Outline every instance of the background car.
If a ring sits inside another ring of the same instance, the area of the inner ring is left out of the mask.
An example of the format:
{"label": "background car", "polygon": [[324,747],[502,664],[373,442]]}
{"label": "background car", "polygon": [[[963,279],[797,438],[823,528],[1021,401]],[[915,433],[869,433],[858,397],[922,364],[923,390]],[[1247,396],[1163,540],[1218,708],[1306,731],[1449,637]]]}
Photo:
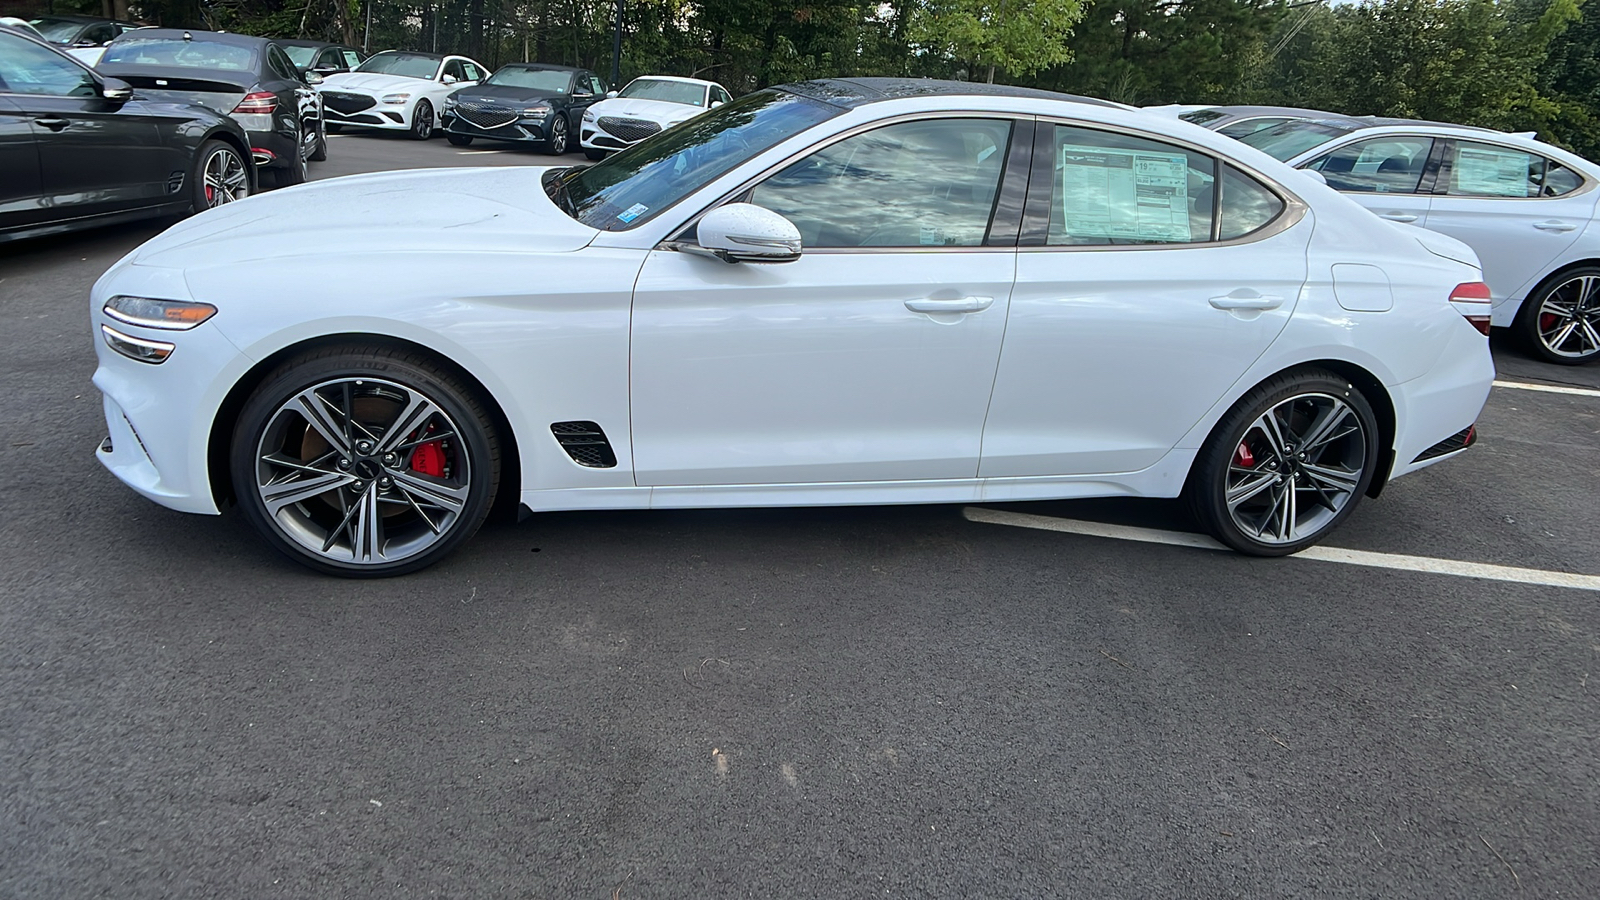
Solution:
{"label": "background car", "polygon": [[43,36],[36,28],[26,21],[15,17],[6,16],[0,18],[0,27],[5,27],[20,31],[26,35],[40,40],[44,40]]}
{"label": "background car", "polygon": [[[350,576],[400,575],[437,561],[472,535],[498,497],[538,510],[967,502],[1103,496],[1187,497],[1207,530],[1241,552],[1281,556],[1315,543],[1391,479],[1458,455],[1468,446],[1495,373],[1486,338],[1469,321],[1486,307],[1472,250],[1445,235],[1381,223],[1336,192],[1231,139],[1115,104],[996,85],[866,78],[795,84],[748,94],[593,166],[443,169],[332,179],[155,237],[104,274],[90,298],[107,428],[99,459],[134,489],[172,509],[215,514],[230,497],[277,550],[322,572]],[[144,356],[103,340],[106,328],[154,346]],[[156,291],[146,273],[172,273]]]}
{"label": "background car", "polygon": [[1318,171],[1329,184],[1385,219],[1417,225],[1455,237],[1472,246],[1480,256],[1493,302],[1492,324],[1513,329],[1536,354],[1552,363],[1579,364],[1600,358],[1600,228],[1595,222],[1600,166],[1524,134],[1509,134],[1481,128],[1397,119],[1335,117],[1324,114],[1320,118],[1291,121],[1244,136],[1240,139],[1298,167]]}
{"label": "background car", "polygon": [[256,166],[272,174],[278,186],[303,183],[308,178],[308,162],[326,160],[327,144],[320,99],[313,86],[321,78],[299,72],[277,41],[224,33],[170,29],[142,29],[113,40],[97,69],[132,84],[142,97],[203,105],[232,116],[249,134],[251,152]]}
{"label": "background car", "polygon": [[61,47],[73,56],[88,65],[93,66],[98,63],[107,45],[121,34],[143,27],[136,23],[89,16],[67,15],[48,15],[30,20],[30,24],[47,40]]}
{"label": "background car", "polygon": [[426,140],[434,134],[445,98],[458,89],[479,83],[487,76],[488,68],[466,57],[404,51],[385,51],[374,55],[349,72],[329,76],[321,88],[329,124],[336,132],[341,126],[407,131],[413,139]]}
{"label": "background car", "polygon": [[1240,138],[1251,133],[1290,121],[1329,115],[1318,111],[1301,108],[1270,106],[1223,106],[1219,107],[1166,107],[1161,109],[1173,111],[1178,118],[1231,137]]}
{"label": "background car", "polygon": [[607,99],[595,104],[584,114],[580,138],[589,159],[600,159],[608,152],[624,148],[732,99],[724,87],[713,82],[670,76],[643,76],[633,80],[618,93],[609,94]]}
{"label": "background car", "polygon": [[300,71],[312,71],[325,78],[330,75],[348,72],[357,67],[367,56],[351,46],[301,39],[278,39],[278,43]]}
{"label": "background car", "polygon": [[253,194],[256,184],[247,135],[233,119],[205,108],[142,97],[125,82],[96,72],[47,43],[0,27],[0,221],[0,241],[40,235],[148,217],[183,215],[228,203]]}
{"label": "background car", "polygon": [[445,100],[443,111],[448,140],[455,145],[466,145],[479,138],[536,145],[553,155],[565,154],[583,111],[605,94],[604,82],[587,70],[534,63],[513,63],[502,67],[481,84],[456,91]]}

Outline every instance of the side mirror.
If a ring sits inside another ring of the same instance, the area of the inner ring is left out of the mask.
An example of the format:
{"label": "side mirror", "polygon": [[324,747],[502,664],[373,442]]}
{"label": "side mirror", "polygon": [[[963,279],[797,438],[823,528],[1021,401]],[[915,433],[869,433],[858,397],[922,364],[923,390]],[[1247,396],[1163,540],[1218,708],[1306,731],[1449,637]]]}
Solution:
{"label": "side mirror", "polygon": [[793,223],[777,213],[756,205],[745,203],[730,203],[707,213],[697,225],[697,242],[701,250],[726,262],[781,263],[799,259],[802,251],[801,235]]}
{"label": "side mirror", "polygon": [[458,82],[459,80],[456,76],[448,74],[444,74],[441,79],[442,83],[447,84],[453,84]]}
{"label": "side mirror", "polygon": [[312,71],[303,72],[303,79],[306,84],[314,86],[324,82],[323,76],[313,69]]}
{"label": "side mirror", "polygon": [[133,89],[131,85],[119,79],[110,77],[102,77],[100,85],[100,94],[103,99],[116,103],[123,103],[132,99]]}
{"label": "side mirror", "polygon": [[1327,180],[1321,171],[1310,169],[1300,169],[1299,171],[1304,175],[1321,184],[1326,185],[1328,184]]}
{"label": "side mirror", "polygon": [[338,67],[330,65],[316,66],[311,71],[317,74],[324,76],[335,73],[339,71]]}
{"label": "side mirror", "polygon": [[80,39],[72,42],[71,47],[77,49],[99,47],[104,45],[102,43],[91,39]]}
{"label": "side mirror", "polygon": [[713,100],[710,104],[709,108],[714,109],[719,107],[723,105],[723,101],[717,100]]}
{"label": "side mirror", "polygon": [[614,99],[619,96],[619,92],[615,90],[611,90],[606,93],[606,99]]}

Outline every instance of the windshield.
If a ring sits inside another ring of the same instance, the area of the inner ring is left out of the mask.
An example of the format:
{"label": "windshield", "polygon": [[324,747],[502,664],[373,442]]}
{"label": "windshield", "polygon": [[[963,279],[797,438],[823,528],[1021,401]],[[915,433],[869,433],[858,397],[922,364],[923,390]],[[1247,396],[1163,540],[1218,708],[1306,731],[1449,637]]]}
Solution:
{"label": "windshield", "polygon": [[210,42],[198,39],[188,41],[171,38],[128,37],[113,42],[107,49],[99,65],[116,64],[240,71],[254,71],[256,54],[252,47]]}
{"label": "windshield", "polygon": [[1353,127],[1334,123],[1299,120],[1284,123],[1242,136],[1239,140],[1264,152],[1281,161],[1286,161],[1310,149],[1352,131]]}
{"label": "windshield", "polygon": [[556,183],[558,200],[577,220],[597,229],[617,231],[641,224],[738,165],[782,141],[843,112],[840,108],[785,92],[768,89],[743,97],[645,140],[597,164],[563,174]]}
{"label": "windshield", "polygon": [[505,67],[493,73],[484,83],[490,85],[520,88],[536,92],[550,94],[565,94],[573,73],[567,71],[518,67]]}
{"label": "windshield", "polygon": [[620,92],[619,97],[653,100],[697,106],[705,106],[706,86],[689,83],[656,79],[640,78],[633,81]]}
{"label": "windshield", "polygon": [[310,65],[316,53],[318,48],[300,46],[282,45],[282,48],[296,67],[304,69]]}
{"label": "windshield", "polygon": [[364,73],[377,73],[429,80],[433,80],[440,67],[442,60],[424,56],[396,53],[380,53],[370,58],[357,67],[352,71]]}
{"label": "windshield", "polygon": [[29,23],[48,41],[60,44],[69,43],[85,25],[81,22],[49,17],[31,19]]}

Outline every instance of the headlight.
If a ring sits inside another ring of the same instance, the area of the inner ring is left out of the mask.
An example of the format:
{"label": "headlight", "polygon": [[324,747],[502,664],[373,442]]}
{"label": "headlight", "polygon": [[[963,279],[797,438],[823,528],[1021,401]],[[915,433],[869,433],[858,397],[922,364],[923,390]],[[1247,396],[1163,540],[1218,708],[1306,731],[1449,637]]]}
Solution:
{"label": "headlight", "polygon": [[381,98],[383,103],[388,104],[403,104],[412,96],[408,93],[394,93],[385,95]]}
{"label": "headlight", "polygon": [[216,314],[216,307],[206,303],[152,299],[118,295],[108,300],[103,309],[109,317],[128,324],[163,330],[189,330],[201,324]]}
{"label": "headlight", "polygon": [[588,123],[592,123],[596,121],[596,115],[592,109],[585,111],[582,117],[582,121]]}
{"label": "headlight", "polygon": [[117,352],[136,361],[157,365],[165,361],[175,349],[175,345],[169,342],[153,341],[124,334],[106,325],[101,325],[101,331],[107,345]]}
{"label": "headlight", "polygon": [[449,110],[455,107],[458,101],[454,96],[448,96],[443,100],[442,107],[445,110]]}
{"label": "headlight", "polygon": [[550,113],[550,107],[545,104],[541,104],[524,108],[523,115],[530,118],[544,118]]}

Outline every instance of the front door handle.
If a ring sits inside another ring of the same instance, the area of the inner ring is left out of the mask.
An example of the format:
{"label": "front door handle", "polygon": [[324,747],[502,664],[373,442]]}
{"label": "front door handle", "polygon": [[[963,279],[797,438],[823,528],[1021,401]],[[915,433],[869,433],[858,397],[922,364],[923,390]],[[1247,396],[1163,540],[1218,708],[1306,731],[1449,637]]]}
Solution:
{"label": "front door handle", "polygon": [[1232,291],[1229,295],[1210,298],[1208,302],[1215,308],[1223,310],[1272,310],[1282,305],[1284,298],[1280,296],[1263,295],[1248,288]]}
{"label": "front door handle", "polygon": [[994,303],[994,297],[965,297],[956,299],[919,299],[907,300],[904,305],[911,311],[926,313],[969,313],[984,311]]}
{"label": "front door handle", "polygon": [[35,123],[54,132],[59,132],[65,129],[70,125],[70,121],[64,118],[51,116],[35,119]]}
{"label": "front door handle", "polygon": [[1578,227],[1576,224],[1553,220],[1535,223],[1533,227],[1543,231],[1558,233],[1570,232]]}
{"label": "front door handle", "polygon": [[1400,212],[1386,212],[1384,213],[1378,213],[1379,217],[1390,221],[1402,223],[1414,223],[1419,217],[1415,214]]}

